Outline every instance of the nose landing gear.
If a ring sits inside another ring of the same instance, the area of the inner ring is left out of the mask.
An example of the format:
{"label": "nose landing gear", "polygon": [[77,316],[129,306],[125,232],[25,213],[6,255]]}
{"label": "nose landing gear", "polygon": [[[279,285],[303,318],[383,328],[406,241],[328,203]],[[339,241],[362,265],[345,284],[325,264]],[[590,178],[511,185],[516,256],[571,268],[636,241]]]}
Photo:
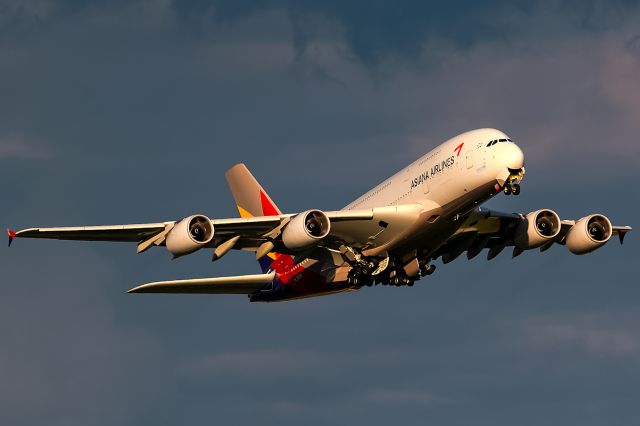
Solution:
{"label": "nose landing gear", "polygon": [[524,176],[525,171],[524,167],[518,170],[514,170],[510,169],[511,174],[505,183],[504,182],[503,191],[505,195],[519,195],[521,191],[520,187],[520,183]]}
{"label": "nose landing gear", "polygon": [[521,191],[519,183],[505,183],[504,188],[503,186],[503,191],[505,195],[519,195]]}

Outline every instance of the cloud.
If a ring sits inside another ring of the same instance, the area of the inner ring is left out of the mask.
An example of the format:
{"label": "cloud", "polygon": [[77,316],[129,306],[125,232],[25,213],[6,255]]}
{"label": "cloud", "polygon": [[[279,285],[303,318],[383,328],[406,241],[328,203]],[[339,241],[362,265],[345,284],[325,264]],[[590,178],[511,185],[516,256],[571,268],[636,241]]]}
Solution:
{"label": "cloud", "polygon": [[[367,65],[379,65],[391,57],[409,61],[419,55],[424,45],[434,40],[442,40],[457,49],[464,50],[495,41],[508,43],[538,36],[542,38],[559,37],[576,32],[599,33],[628,20],[637,7],[623,0],[606,2],[594,0],[580,2],[546,1],[533,6],[530,2],[495,0],[481,3],[465,0],[436,4],[412,1],[393,4],[378,0],[368,1],[364,10],[362,3],[333,0],[323,2],[279,0],[263,2],[229,2],[222,0],[206,2],[173,2],[173,7],[179,17],[189,26],[209,27],[219,23],[242,22],[272,10],[284,10],[289,17],[294,33],[293,37],[297,53],[304,54],[308,49],[308,45],[340,35],[345,41],[352,56]],[[543,27],[527,26],[527,21],[539,20],[541,14],[555,17],[557,25],[550,26],[548,21]],[[332,31],[325,31],[319,23],[331,27]]]}
{"label": "cloud", "polygon": [[51,155],[47,146],[39,144],[35,144],[26,140],[23,136],[13,135],[11,136],[0,136],[0,159],[48,159]]}
{"label": "cloud", "polygon": [[281,378],[304,377],[320,377],[330,373],[335,360],[332,357],[311,351],[305,351],[277,349],[260,349],[253,351],[227,352],[208,355],[188,362],[181,370],[187,375],[196,377],[201,375],[220,376],[225,376],[266,379],[270,380]]}
{"label": "cloud", "polygon": [[16,256],[16,249],[10,254],[4,253],[0,262],[4,271],[0,301],[0,373],[3,378],[0,384],[0,411],[4,422],[15,424],[36,424],[47,421],[53,424],[105,424],[121,423],[135,414],[138,409],[153,400],[154,395],[141,395],[146,386],[159,385],[164,379],[150,377],[145,379],[150,369],[156,369],[160,356],[150,357],[156,350],[156,344],[148,335],[133,327],[120,328],[116,323],[114,306],[109,300],[107,287],[112,285],[114,277],[109,265],[87,251],[76,251],[63,247],[45,256],[32,253],[27,257]]}
{"label": "cloud", "polygon": [[597,315],[554,316],[538,316],[526,319],[522,327],[523,337],[527,345],[538,351],[552,352],[569,350],[599,358],[624,359],[632,359],[640,356],[640,335],[634,327],[630,327],[624,324],[613,324],[604,317]]}
{"label": "cloud", "polygon": [[429,408],[452,403],[448,399],[418,389],[408,390],[380,389],[373,389],[364,393],[361,398],[366,402],[375,405],[406,406],[416,406],[425,408]]}
{"label": "cloud", "polygon": [[5,22],[0,19],[0,24],[6,24],[19,19],[31,19],[39,21],[43,21],[49,18],[58,6],[56,1],[36,0],[27,1],[15,0],[2,0],[0,3],[0,7],[3,12],[2,17]]}
{"label": "cloud", "polygon": [[[304,4],[229,2],[184,12],[184,2],[79,2],[22,18],[2,28],[0,99],[1,158],[52,159],[57,161],[5,161],[0,218],[15,226],[106,224],[169,220],[201,211],[219,218],[237,214],[222,173],[238,160],[246,162],[284,209],[338,208],[449,137],[475,127],[493,126],[506,130],[526,150],[528,189],[519,197],[493,199],[511,211],[551,206],[559,212],[602,209],[617,223],[632,223],[640,201],[630,186],[637,176],[636,27],[632,10],[614,26],[592,27],[579,5],[563,2],[571,17],[545,5],[513,10],[475,5],[465,19],[464,5],[418,7],[406,21],[395,5],[386,18],[383,5]],[[137,257],[129,245],[19,240],[0,259],[4,273],[0,290],[0,412],[6,424],[198,424],[213,420],[227,424],[308,424],[353,423],[522,424],[522,419],[571,420],[581,424],[633,423],[638,410],[631,377],[637,374],[636,310],[621,319],[614,315],[638,299],[633,267],[637,246],[632,232],[622,249],[612,243],[588,257],[572,257],[560,246],[542,255],[533,252],[511,261],[506,255],[491,262],[461,259],[411,288],[374,287],[353,294],[267,305],[248,304],[245,297],[124,295],[132,283],[186,277],[234,275],[258,271],[251,255],[234,253],[212,265],[206,250],[172,263],[161,248]],[[511,24],[490,35],[474,32],[476,20],[499,25],[509,18]],[[602,307],[599,316],[582,316],[595,306]]]}

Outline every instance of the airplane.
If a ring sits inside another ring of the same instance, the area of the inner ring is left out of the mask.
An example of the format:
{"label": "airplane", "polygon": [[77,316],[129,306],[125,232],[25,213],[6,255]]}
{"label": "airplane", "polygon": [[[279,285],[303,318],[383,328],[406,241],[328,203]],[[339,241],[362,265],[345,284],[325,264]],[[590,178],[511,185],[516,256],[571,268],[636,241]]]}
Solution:
{"label": "airplane", "polygon": [[493,259],[507,247],[513,247],[512,257],[536,248],[543,252],[555,244],[565,245],[572,253],[582,255],[600,248],[616,233],[621,245],[631,226],[614,226],[604,214],[590,214],[577,220],[563,220],[551,209],[541,209],[525,214],[499,212],[480,206],[497,194],[518,195],[525,172],[523,151],[503,131],[486,128],[466,132],[449,139],[338,211],[311,209],[297,213],[283,214],[244,164],[237,164],[225,173],[239,212],[240,218],[211,219],[203,214],[195,214],[177,221],[126,225],[43,228],[30,228],[15,232],[9,229],[9,246],[14,238],[45,238],[65,240],[107,241],[137,243],[137,252],[142,253],[155,246],[163,246],[176,258],[204,249],[212,249],[212,261],[219,260],[232,249],[253,252],[262,270],[261,274],[154,282],[134,287],[129,293],[245,294],[253,302],[284,301],[358,290],[371,285],[412,286],[418,279],[431,275],[435,270],[434,259],[447,264],[465,252],[470,260],[487,248],[487,259]]}

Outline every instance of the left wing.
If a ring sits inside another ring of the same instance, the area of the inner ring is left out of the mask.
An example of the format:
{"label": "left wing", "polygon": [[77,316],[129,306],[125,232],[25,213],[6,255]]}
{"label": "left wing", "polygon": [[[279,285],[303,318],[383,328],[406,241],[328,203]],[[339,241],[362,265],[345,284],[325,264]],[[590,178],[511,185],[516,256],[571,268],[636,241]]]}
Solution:
{"label": "left wing", "polygon": [[622,245],[625,235],[633,229],[629,226],[614,226],[605,215],[593,214],[577,220],[561,220],[553,210],[542,209],[528,214],[505,213],[483,208],[477,208],[468,217],[456,233],[432,255],[433,258],[442,257],[443,264],[450,262],[466,251],[469,259],[478,255],[483,249],[488,248],[487,259],[492,260],[507,247],[513,247],[512,257],[516,257],[526,250],[537,248],[544,252],[554,244],[566,245],[575,254],[585,254],[599,248],[616,234]]}

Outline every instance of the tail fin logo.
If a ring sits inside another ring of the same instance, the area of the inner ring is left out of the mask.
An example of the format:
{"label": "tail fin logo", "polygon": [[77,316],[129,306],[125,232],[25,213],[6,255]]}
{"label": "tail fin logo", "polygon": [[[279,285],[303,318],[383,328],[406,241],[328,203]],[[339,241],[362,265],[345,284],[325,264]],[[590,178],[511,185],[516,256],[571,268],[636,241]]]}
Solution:
{"label": "tail fin logo", "polygon": [[265,191],[260,191],[260,200],[262,208],[263,214],[265,216],[276,216],[280,214],[278,210],[268,198],[264,192]]}

